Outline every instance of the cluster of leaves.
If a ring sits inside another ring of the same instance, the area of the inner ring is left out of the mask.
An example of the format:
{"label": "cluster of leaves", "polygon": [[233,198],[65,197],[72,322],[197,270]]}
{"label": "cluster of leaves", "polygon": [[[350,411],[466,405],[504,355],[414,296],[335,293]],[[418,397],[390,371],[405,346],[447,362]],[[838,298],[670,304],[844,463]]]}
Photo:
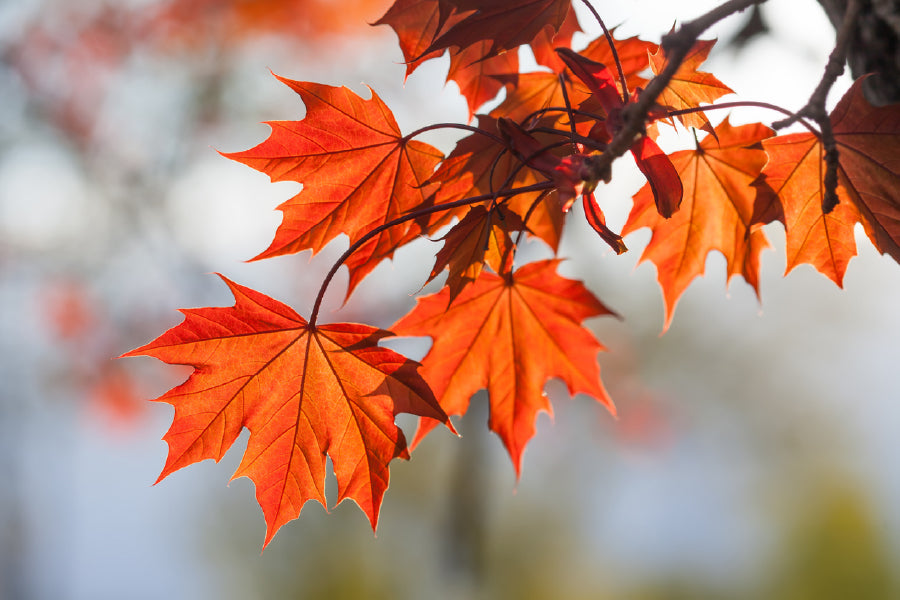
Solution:
{"label": "cluster of leaves", "polygon": [[[763,123],[712,125],[705,112],[762,103],[715,103],[732,90],[700,67],[714,43],[696,39],[709,24],[755,2],[732,0],[725,9],[685,25],[658,44],[637,38],[617,39],[609,32],[577,52],[568,47],[579,25],[569,0],[397,0],[378,22],[395,29],[410,73],[422,62],[450,51],[450,74],[466,98],[475,124],[441,124],[404,135],[377,93],[366,100],[346,88],[278,78],[300,96],[307,109],[303,120],[271,122],[272,135],[251,150],[225,155],[281,181],[301,182],[302,191],[279,207],[284,217],[271,245],[257,259],[322,248],[343,233],[351,244],[324,279],[309,320],[276,300],[225,279],[236,300],[233,307],[184,310],[186,320],[147,345],[129,352],[195,368],[189,379],[159,399],[175,406],[175,421],[166,435],[170,454],[160,477],[205,458],[220,460],[246,426],[250,442],[235,476],[251,477],[267,523],[266,542],[312,498],[324,503],[326,454],[332,459],[340,497],[355,499],[375,527],[392,459],[408,457],[409,448],[394,419],[401,411],[422,417],[413,445],[441,422],[453,431],[449,416],[466,412],[471,394],[486,387],[490,403],[490,428],[500,436],[518,473],[538,412],[552,410],[542,390],[549,377],[562,378],[571,394],[584,393],[614,411],[601,382],[595,355],[604,349],[582,322],[591,317],[614,314],[581,283],[557,274],[558,259],[518,264],[513,260],[524,235],[540,239],[557,251],[567,211],[580,197],[588,223],[617,254],[627,251],[622,236],[646,226],[653,235],[641,258],[655,264],[665,300],[667,327],[678,299],[715,249],[725,255],[729,277],[739,274],[758,291],[760,253],[768,244],[762,226],[778,219],[787,230],[788,269],[809,262],[839,285],[854,250],[853,226],[860,221],[877,249],[900,261],[900,106],[870,106],[857,80],[831,113],[829,134],[800,119],[809,131],[781,136]],[[446,284],[387,330],[352,323],[318,324],[323,294],[340,266],[349,269],[348,296],[374,267],[411,241],[446,230],[428,281],[447,271]],[[596,194],[598,184],[610,179],[609,163],[629,150],[646,179],[621,234],[609,229]],[[378,344],[389,335],[432,337],[433,345],[420,365]],[[666,155],[654,141],[660,125],[694,128],[695,147]],[[454,127],[467,132],[448,156],[414,138],[435,127]],[[542,70],[520,74],[516,48],[528,44]],[[486,115],[474,112],[502,89],[506,98]],[[826,183],[829,170],[836,175],[837,188]],[[836,169],[825,159],[840,154]]]}

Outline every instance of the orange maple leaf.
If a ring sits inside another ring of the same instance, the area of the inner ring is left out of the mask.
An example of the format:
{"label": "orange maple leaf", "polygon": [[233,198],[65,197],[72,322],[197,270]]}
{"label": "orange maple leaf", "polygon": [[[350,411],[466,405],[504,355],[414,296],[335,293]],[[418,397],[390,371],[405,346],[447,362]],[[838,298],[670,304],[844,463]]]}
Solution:
{"label": "orange maple leaf", "polygon": [[839,102],[830,116],[834,136],[839,153],[837,206],[827,214],[823,212],[825,162],[823,145],[813,133],[799,133],[776,137],[762,142],[770,160],[763,169],[764,183],[777,193],[776,209],[769,208],[772,203],[760,203],[757,208],[758,219],[764,223],[779,218],[786,224],[787,272],[802,263],[809,263],[840,286],[848,264],[857,251],[853,230],[855,223],[860,222],[876,248],[900,261],[900,162],[895,157],[900,156],[900,111],[898,105],[874,107],[865,98],[862,91],[862,79],[858,79]]}
{"label": "orange maple leaf", "polygon": [[[529,116],[548,107],[565,107],[565,101],[558,73],[563,73],[565,65],[555,50],[552,57],[542,57],[542,63],[551,66],[555,72],[538,71],[500,78],[508,87],[505,100],[489,114],[496,118],[502,117],[521,122]],[[647,81],[639,74],[648,68],[647,52],[658,47],[654,44],[634,37],[621,40],[614,40],[628,85],[632,90]],[[599,103],[585,104],[592,93],[580,80],[567,80],[570,105],[594,112],[599,107]],[[612,55],[606,37],[600,37],[579,53],[592,61],[613,65]],[[564,47],[554,39],[553,48]],[[557,118],[562,119],[562,113],[556,113]],[[550,53],[545,45],[542,52]],[[615,89],[621,89],[617,80]]]}
{"label": "orange maple leaf", "polygon": [[[406,74],[407,78],[422,62],[441,55],[444,49],[424,52],[437,35],[438,31],[446,31],[465,16],[455,13],[442,20],[440,0],[397,0],[374,25],[389,25],[397,34],[400,47],[406,62]],[[494,97],[507,84],[497,76],[509,76],[518,73],[518,53],[508,52],[497,55],[490,55],[492,44],[488,39],[464,48],[451,48],[450,55],[451,62],[446,81],[454,80],[468,103],[470,121],[477,108]]]}
{"label": "orange maple leaf", "polygon": [[455,14],[449,21],[442,22],[439,0],[396,0],[382,17],[372,25],[388,25],[396,32],[400,48],[406,62],[406,78],[423,62],[439,56],[443,53],[443,49],[426,52],[428,47],[440,31],[459,21],[461,17]]}
{"label": "orange maple leaf", "polygon": [[[591,395],[614,413],[614,407],[601,382],[595,355],[604,348],[580,322],[590,317],[614,314],[579,282],[560,277],[556,272],[559,259],[528,263],[504,278],[485,271],[448,306],[449,292],[446,288],[436,294],[419,299],[416,307],[391,328],[399,336],[431,336],[435,342],[423,362],[422,374],[448,414],[462,414],[467,410],[470,397],[481,388],[487,388],[490,398],[490,428],[500,436],[508,451],[518,475],[524,446],[534,434],[537,412],[553,412],[542,389],[550,377],[561,377],[572,395],[581,392]],[[422,418],[413,446],[438,423]]]}
{"label": "orange maple leaf", "polygon": [[484,206],[475,206],[443,237],[444,245],[436,257],[435,265],[429,277],[429,282],[448,267],[449,273],[445,285],[449,291],[449,301],[452,302],[465,286],[477,279],[486,264],[498,274],[505,274],[512,266],[514,243],[510,235],[510,231],[523,231],[525,227],[521,220],[514,212],[506,211],[499,207],[489,212]]}
{"label": "orange maple leaf", "polygon": [[643,227],[651,227],[653,234],[641,257],[641,261],[649,260],[656,265],[666,304],[665,330],[669,327],[675,307],[681,295],[694,278],[703,274],[708,253],[716,249],[726,257],[729,281],[734,274],[741,274],[758,292],[759,276],[759,253],[769,245],[759,225],[752,225],[754,205],[758,190],[750,184],[757,179],[766,160],[766,153],[758,146],[758,142],[772,135],[772,130],[760,124],[733,126],[726,120],[714,129],[717,136],[709,135],[700,142],[697,149],[675,152],[669,156],[684,185],[683,206],[669,219],[662,218],[657,211],[649,183],[634,196],[634,205],[622,232],[623,236]]}
{"label": "orange maple leaf", "polygon": [[[507,97],[496,108],[489,113],[492,118],[507,118],[514,121],[523,122],[528,118],[538,112],[549,107],[566,107],[561,83],[557,73],[542,71],[536,71],[499,79],[508,85]],[[588,90],[582,86],[572,86],[568,91],[571,104],[578,107],[589,95]],[[561,118],[563,113],[556,113],[556,118]]]}
{"label": "orange maple leaf", "polygon": [[[657,52],[658,48],[657,44],[634,37],[622,39],[616,39],[613,35],[616,52],[619,58],[629,89],[633,90],[638,87],[646,85],[647,79],[641,75],[649,66],[648,54]],[[605,36],[601,36],[594,40],[584,49],[580,51],[581,55],[593,61],[607,65],[615,69],[615,60]],[[617,69],[615,70],[616,78],[618,75]],[[615,81],[620,86],[621,82]]]}
{"label": "orange maple leaf", "polygon": [[[854,204],[848,200],[843,189],[838,190],[841,201],[829,214],[823,213],[822,206],[825,193],[823,180],[825,168],[823,146],[813,133],[797,133],[764,140],[763,147],[769,158],[762,172],[765,184],[777,195],[786,232],[786,274],[802,263],[809,263],[840,286],[849,261],[857,253],[853,227],[861,218]],[[763,211],[764,201],[760,201],[756,211]]]}
{"label": "orange maple leaf", "polygon": [[[706,59],[716,40],[700,40],[695,43],[666,87],[657,99],[658,103],[676,110],[697,107],[705,103],[710,103],[727,94],[734,92],[710,73],[697,70]],[[693,112],[676,117],[687,127],[694,127],[708,130],[710,123],[703,112]],[[656,75],[662,72],[668,62],[661,49],[655,53],[649,54],[651,71]]]}
{"label": "orange maple leaf", "polygon": [[574,9],[570,6],[562,24],[556,29],[551,25],[546,25],[529,44],[532,50],[537,63],[548,67],[555,72],[561,72],[564,66],[554,51],[555,47],[570,47],[573,35],[582,31]]}
{"label": "orange maple leaf", "polygon": [[486,57],[490,49],[489,42],[483,40],[462,50],[452,49],[450,53],[450,65],[446,79],[455,81],[459,87],[460,92],[466,99],[469,111],[469,119],[471,120],[477,108],[494,98],[500,90],[506,86],[498,76],[517,74],[519,67],[518,55],[515,51],[493,56]]}
{"label": "orange maple leaf", "polygon": [[391,332],[364,325],[347,323],[313,326],[285,304],[223,278],[236,299],[235,306],[183,310],[184,321],[145,346],[133,350],[123,356],[151,355],[167,363],[189,365],[195,369],[189,380],[157,399],[175,406],[175,418],[165,437],[170,452],[158,480],[185,466],[209,458],[220,461],[245,426],[251,432],[246,452],[233,478],[248,476],[256,485],[256,496],[268,523],[264,548],[282,525],[297,517],[308,499],[324,503],[326,454],[331,457],[338,485],[338,503],[348,497],[356,502],[376,528],[380,505],[389,481],[388,463],[395,458],[408,458],[405,436],[393,421],[398,412],[407,412],[451,424],[417,369],[418,365],[391,350],[376,345]]}
{"label": "orange maple leaf", "polygon": [[[434,188],[424,185],[443,155],[429,144],[403,138],[390,110],[373,91],[371,100],[364,100],[349,89],[277,77],[300,95],[308,111],[302,121],[269,121],[272,133],[264,142],[249,150],[224,155],[269,175],[272,181],[295,181],[304,184],[301,192],[278,207],[284,216],[271,245],[254,260],[311,249],[315,253],[340,234],[345,233],[353,243],[375,228],[426,203]],[[355,287],[381,260],[391,257],[394,250],[415,238],[422,231],[416,222],[411,221],[382,232],[353,254],[346,263],[350,273],[348,296]]]}

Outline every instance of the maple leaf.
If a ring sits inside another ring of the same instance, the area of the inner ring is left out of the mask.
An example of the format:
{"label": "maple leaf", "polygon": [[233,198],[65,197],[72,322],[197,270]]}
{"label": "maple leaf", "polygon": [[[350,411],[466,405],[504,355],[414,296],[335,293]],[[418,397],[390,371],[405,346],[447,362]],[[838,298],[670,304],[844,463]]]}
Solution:
{"label": "maple leaf", "polygon": [[[489,115],[495,118],[504,117],[518,122],[522,122],[548,107],[565,107],[565,101],[561,83],[557,73],[539,71],[498,78],[509,87],[506,97]],[[573,106],[577,106],[587,98],[588,92],[584,87],[580,86],[569,90],[570,100]]]}
{"label": "maple leaf", "polygon": [[440,0],[441,4],[457,14],[474,11],[439,35],[425,50],[423,54],[446,48],[455,47],[463,49],[479,42],[489,40],[492,44],[486,56],[492,56],[531,42],[547,26],[558,32],[570,9],[570,0]]}
{"label": "maple leaf", "polygon": [[[458,84],[460,91],[467,101],[470,121],[477,108],[494,97],[506,84],[497,76],[507,76],[518,72],[518,53],[512,52],[490,56],[491,42],[486,40],[462,49],[452,48],[450,52],[451,62],[446,81],[453,80]],[[455,14],[442,22],[439,0],[397,0],[374,25],[386,24],[392,27],[397,34],[400,47],[406,61],[406,78],[423,62],[443,54],[443,49],[423,53],[439,32],[445,30],[462,19],[463,15]]]}
{"label": "maple leaf", "polygon": [[485,58],[490,50],[489,42],[485,41],[477,43],[462,50],[452,49],[450,53],[450,65],[446,79],[456,81],[462,94],[466,99],[469,111],[469,119],[471,120],[477,108],[495,97],[499,91],[507,85],[497,76],[510,75],[518,72],[519,66],[518,53],[510,52]]}
{"label": "maple leaf", "polygon": [[[433,346],[422,362],[422,374],[448,414],[463,414],[467,409],[470,397],[481,388],[487,388],[490,399],[490,428],[500,436],[510,455],[517,475],[520,471],[522,451],[533,434],[538,411],[552,412],[552,407],[543,392],[544,383],[553,376],[565,381],[571,395],[585,392],[614,412],[614,407],[602,385],[595,354],[604,349],[580,322],[590,317],[614,314],[579,282],[560,277],[556,272],[559,259],[528,263],[505,278],[484,271],[448,306],[449,292],[446,288],[436,294],[418,299],[416,307],[393,326],[393,332],[403,336],[429,336],[433,338]],[[438,423],[422,418],[413,446]]]}
{"label": "maple leaf", "polygon": [[223,278],[235,298],[235,306],[183,310],[184,321],[149,343],[123,356],[150,355],[170,364],[184,364],[195,368],[189,380],[157,399],[174,405],[176,417],[164,438],[169,447],[168,458],[158,480],[187,465],[209,458],[220,461],[245,426],[251,431],[248,446],[233,478],[248,476],[253,482],[267,525],[264,548],[282,525],[298,516],[307,499],[324,503],[326,454],[331,457],[338,485],[338,501],[353,498],[376,528],[380,505],[389,480],[388,462],[397,457],[409,457],[404,436],[393,420],[398,413],[406,412],[450,423],[417,370],[418,364],[376,344],[391,332],[364,325],[347,323],[313,326],[283,303]]}
{"label": "maple leaf", "polygon": [[[698,40],[687,54],[667,86],[656,100],[662,105],[667,106],[674,110],[697,107],[704,103],[711,103],[723,96],[734,92],[710,73],[697,70],[706,59],[716,40]],[[705,114],[701,112],[683,114],[677,117],[685,126],[708,130],[711,126]],[[651,71],[656,75],[663,71],[667,63],[664,53],[661,49],[649,55]]]}
{"label": "maple leaf", "polygon": [[[856,245],[852,227],[860,220],[859,212],[842,189],[837,190],[842,201],[828,214],[823,213],[822,206],[825,193],[823,180],[825,168],[823,146],[813,133],[797,133],[764,140],[763,147],[769,158],[762,172],[765,184],[776,194],[780,209],[761,221],[769,221],[780,215],[785,225],[787,265],[785,275],[801,263],[809,263],[841,287],[846,267],[852,257],[856,255]],[[760,200],[756,210],[761,211],[766,202]]]}
{"label": "maple leaf", "polygon": [[566,47],[570,46],[574,34],[581,31],[574,9],[570,6],[565,18],[557,30],[551,25],[545,26],[529,44],[532,50],[537,63],[550,68],[554,72],[561,72],[565,67],[553,49],[557,47]]}
{"label": "maple leaf", "polygon": [[828,213],[823,212],[825,163],[823,145],[813,133],[799,133],[776,137],[762,142],[770,160],[763,170],[764,180],[758,183],[768,185],[778,195],[774,202],[758,203],[755,219],[765,223],[777,219],[784,221],[786,231],[787,273],[801,263],[809,263],[840,287],[849,261],[856,255],[856,244],[853,232],[854,223],[860,222],[876,248],[900,261],[900,162],[893,158],[900,155],[900,111],[898,106],[873,107],[864,97],[861,78],[850,87],[829,116],[839,154],[838,177],[838,205]]}
{"label": "maple leaf", "polygon": [[398,37],[398,41],[406,63],[406,78],[423,62],[439,56],[443,53],[443,49],[426,52],[428,47],[440,31],[460,20],[459,16],[447,22],[442,22],[440,12],[439,0],[396,0],[382,17],[372,25],[388,25],[395,31]]}
{"label": "maple leaf", "polygon": [[567,213],[578,196],[583,197],[586,218],[596,232],[620,254],[627,250],[620,237],[606,227],[605,219],[592,193],[598,181],[591,180],[585,165],[590,155],[578,153],[561,158],[547,151],[537,139],[515,122],[501,118],[498,124],[501,132],[523,162],[532,168],[541,172],[554,182],[561,212]]}
{"label": "maple leaf", "polygon": [[[308,111],[302,121],[269,121],[272,133],[264,142],[249,150],[224,155],[269,175],[272,181],[295,181],[304,184],[301,192],[278,207],[284,216],[271,245],[256,260],[310,249],[315,253],[340,234],[345,233],[353,243],[375,228],[426,203],[434,189],[424,185],[443,155],[429,144],[403,138],[390,111],[374,91],[370,100],[364,100],[349,89],[277,77],[300,95]],[[348,297],[358,283],[382,260],[390,257],[397,248],[416,238],[421,231],[417,223],[412,221],[382,232],[352,255],[346,263],[350,273]]]}
{"label": "maple leaf", "polygon": [[[513,175],[508,185],[523,186],[534,184],[541,180],[536,172],[530,169],[520,169],[521,163],[508,149],[487,136],[472,134],[459,140],[455,148],[441,164],[430,181],[440,185],[436,195],[436,203],[446,203],[473,196],[492,193],[501,189],[502,185]],[[543,196],[537,192],[517,194],[505,204],[522,219],[528,214],[527,226],[528,231],[548,244],[555,252],[558,247],[563,227],[563,214],[554,193]],[[485,115],[478,115],[478,128],[488,131],[498,131],[497,120]],[[535,209],[530,208],[535,202],[539,202]]]}
{"label": "maple leaf", "polygon": [[900,262],[900,158],[900,104],[877,107],[871,105],[863,94],[863,77],[856,80],[838,103],[830,115],[834,136],[838,146],[840,167],[838,173],[839,183],[860,211],[865,231],[876,248]]}
{"label": "maple leaf", "polygon": [[444,237],[444,246],[437,255],[435,265],[429,277],[429,282],[445,269],[449,267],[449,274],[445,284],[449,291],[449,299],[451,303],[464,287],[478,278],[485,264],[499,274],[504,274],[509,271],[512,265],[512,253],[514,245],[509,232],[525,230],[525,226],[514,212],[504,212],[498,207],[489,212],[484,206],[475,206]]}
{"label": "maple leaf", "polygon": [[[545,47],[539,61],[553,69],[553,73],[543,71],[524,73],[514,77],[506,77],[501,79],[509,87],[505,100],[489,114],[495,117],[504,117],[520,122],[536,112],[551,106],[559,107],[566,106],[558,73],[563,71],[565,64],[554,50],[552,59],[543,55],[550,51]],[[648,67],[647,51],[658,47],[635,37],[622,40],[614,40],[628,84],[633,89],[647,81],[639,75]],[[605,36],[593,41],[580,54],[596,62],[612,64],[613,59]],[[579,106],[589,98],[590,91],[577,80],[569,82],[568,94],[572,106]],[[553,42],[554,49],[566,46],[558,42],[558,35]]]}
{"label": "maple leaf", "polygon": [[[649,66],[648,54],[657,52],[658,44],[640,39],[636,36],[619,40],[614,37],[614,29],[612,32],[614,43],[629,89],[633,90],[644,85],[648,80],[641,75]],[[581,55],[593,61],[607,65],[614,65],[615,59],[604,35],[594,40],[584,49],[580,51]]]}
{"label": "maple leaf", "polygon": [[[681,181],[669,158],[649,136],[643,135],[634,141],[630,149],[637,165],[648,181],[659,214],[669,219],[680,207],[683,191]],[[625,101],[611,71],[605,65],[589,59],[567,48],[558,48],[557,53],[569,68],[589,89],[593,99],[601,105],[607,115],[605,122],[606,136],[609,140],[615,137],[622,125],[622,111],[625,106]],[[632,95],[636,99],[639,90],[635,90]]]}
{"label": "maple leaf", "polygon": [[727,119],[715,128],[716,136],[708,135],[700,142],[697,149],[676,152],[669,156],[684,185],[684,197],[681,209],[667,220],[658,215],[649,183],[634,196],[634,206],[622,231],[623,236],[643,227],[651,227],[653,234],[641,257],[640,261],[651,260],[656,266],[666,305],[664,330],[669,328],[675,307],[681,295],[694,278],[704,273],[707,256],[713,250],[719,250],[726,258],[729,282],[733,275],[740,274],[759,294],[759,253],[769,245],[759,225],[751,224],[758,189],[749,185],[758,178],[766,160],[766,154],[757,143],[773,134],[772,130],[760,124],[732,126]]}

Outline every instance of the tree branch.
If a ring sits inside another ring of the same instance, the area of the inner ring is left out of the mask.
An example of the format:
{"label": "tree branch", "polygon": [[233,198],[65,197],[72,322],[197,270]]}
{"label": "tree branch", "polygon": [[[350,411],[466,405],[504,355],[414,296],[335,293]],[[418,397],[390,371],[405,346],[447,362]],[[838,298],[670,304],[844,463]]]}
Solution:
{"label": "tree branch", "polygon": [[651,80],[636,102],[628,104],[623,111],[623,127],[614,137],[603,154],[585,159],[585,171],[593,180],[609,182],[611,178],[611,165],[614,160],[625,154],[636,140],[645,133],[645,123],[649,112],[660,95],[678,70],[690,50],[704,31],[719,21],[756,4],[760,4],[767,0],[729,0],[705,14],[684,24],[676,31],[663,36],[661,46],[667,57],[667,63],[663,71]]}
{"label": "tree branch", "polygon": [[837,205],[839,201],[837,194],[839,153],[826,106],[827,95],[838,77],[844,72],[848,48],[853,37],[861,8],[861,0],[848,0],[847,9],[844,14],[843,21],[837,32],[835,46],[830,55],[822,78],[805,106],[791,117],[773,124],[774,128],[779,129],[787,126],[805,116],[816,122],[821,132],[821,140],[824,148],[826,168],[824,179],[824,195],[822,201],[822,210],[824,214],[830,213]]}

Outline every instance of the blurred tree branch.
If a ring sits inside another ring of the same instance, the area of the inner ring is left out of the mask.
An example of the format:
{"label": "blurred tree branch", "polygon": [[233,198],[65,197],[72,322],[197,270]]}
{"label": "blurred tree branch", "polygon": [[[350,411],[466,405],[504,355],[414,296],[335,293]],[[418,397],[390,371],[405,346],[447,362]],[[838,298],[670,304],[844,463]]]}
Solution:
{"label": "blurred tree branch", "polygon": [[[860,13],[848,53],[848,63],[854,78],[870,72],[877,73],[866,82],[866,92],[872,102],[878,104],[900,102],[900,0],[863,0]],[[840,26],[849,0],[818,0],[836,29]]]}

